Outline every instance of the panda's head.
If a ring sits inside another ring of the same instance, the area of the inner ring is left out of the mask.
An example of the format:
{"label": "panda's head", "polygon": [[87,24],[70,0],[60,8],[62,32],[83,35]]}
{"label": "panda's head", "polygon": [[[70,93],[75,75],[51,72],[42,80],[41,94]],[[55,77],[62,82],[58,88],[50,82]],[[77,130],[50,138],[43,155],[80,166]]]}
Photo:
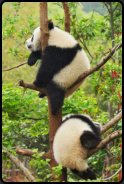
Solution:
{"label": "panda's head", "polygon": [[[34,31],[32,37],[27,40],[25,46],[26,44],[26,48],[31,51],[31,55],[30,53],[28,60],[28,65],[32,66],[33,65],[35,64],[38,59],[42,59],[42,51],[41,40],[41,36],[40,27],[37,27]],[[53,23],[51,21],[49,24],[49,30],[53,29],[54,27]]]}
{"label": "panda's head", "polygon": [[27,40],[26,43],[26,48],[31,51],[35,52],[36,51],[41,51],[41,40],[40,27],[37,27],[34,31],[32,37]]}

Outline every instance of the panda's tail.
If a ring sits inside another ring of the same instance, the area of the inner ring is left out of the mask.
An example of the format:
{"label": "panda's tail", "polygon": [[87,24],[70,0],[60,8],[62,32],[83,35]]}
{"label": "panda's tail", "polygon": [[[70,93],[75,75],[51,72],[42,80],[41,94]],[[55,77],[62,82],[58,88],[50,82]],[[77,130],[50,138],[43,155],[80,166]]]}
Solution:
{"label": "panda's tail", "polygon": [[94,172],[87,168],[85,171],[79,171],[76,169],[71,169],[72,172],[81,178],[85,180],[90,179],[92,180],[95,179],[93,180],[97,179],[96,174]]}
{"label": "panda's tail", "polygon": [[61,87],[51,80],[47,85],[46,88],[50,101],[51,107],[51,111],[54,116],[61,107],[62,107],[65,95],[65,90],[61,88]]}

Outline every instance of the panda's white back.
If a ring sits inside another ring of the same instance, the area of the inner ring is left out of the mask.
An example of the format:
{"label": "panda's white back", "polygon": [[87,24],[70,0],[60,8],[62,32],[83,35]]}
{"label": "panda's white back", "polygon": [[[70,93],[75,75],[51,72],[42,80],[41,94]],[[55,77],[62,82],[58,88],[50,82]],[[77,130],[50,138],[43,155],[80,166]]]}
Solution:
{"label": "panda's white back", "polygon": [[49,32],[48,46],[49,45],[54,46],[62,48],[69,48],[74,47],[77,43],[77,42],[72,35],[71,35],[67,32],[62,30],[57,27],[54,27],[54,29],[51,29]]}
{"label": "panda's white back", "polygon": [[55,136],[54,139],[53,145],[54,157],[57,162],[65,167],[73,169],[75,169],[75,168],[80,171],[82,170],[86,170],[88,166],[86,161],[87,155],[87,150],[81,146],[80,137],[85,129],[86,130],[92,131],[88,124],[79,119],[77,119],[73,118],[68,120],[61,125],[57,131]]}
{"label": "panda's white back", "polygon": [[[58,84],[65,89],[69,88],[78,78],[79,76],[89,69],[90,69],[90,63],[88,58],[86,54],[83,49],[82,49],[78,51],[72,62],[60,71],[58,72],[60,73],[55,74],[53,78],[53,81]],[[74,39],[74,37],[67,32],[64,31],[56,27],[53,28],[55,29],[50,30],[50,34],[48,42],[48,45],[54,46],[62,48],[72,48],[77,45],[78,42]],[[83,82],[84,80],[70,90],[69,89],[65,95],[65,97],[66,97],[70,96]]]}
{"label": "panda's white back", "polygon": [[[88,58],[86,54],[83,49],[79,51],[78,51],[75,57],[72,62],[58,73],[54,75],[53,80],[61,86],[66,89],[70,87],[78,78],[79,76],[89,69],[90,69],[90,63]],[[83,82],[84,80],[81,82],[73,88],[72,89],[67,91],[66,97],[70,96]]]}

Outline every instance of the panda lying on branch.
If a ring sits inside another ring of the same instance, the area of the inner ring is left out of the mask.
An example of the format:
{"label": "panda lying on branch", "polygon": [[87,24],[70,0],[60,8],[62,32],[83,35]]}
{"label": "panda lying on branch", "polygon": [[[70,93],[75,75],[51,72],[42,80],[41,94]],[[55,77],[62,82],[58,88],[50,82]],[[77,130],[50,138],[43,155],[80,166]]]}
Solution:
{"label": "panda lying on branch", "polygon": [[101,131],[102,127],[100,123],[93,122],[93,121],[89,116],[83,115],[67,115],[63,120],[62,124],[60,126],[56,132],[53,143],[53,149],[54,157],[57,163],[62,165],[65,167],[70,168],[72,172],[83,179],[87,180],[88,179],[96,179],[96,174],[88,168],[87,159],[86,161],[88,154],[89,150],[92,149],[96,148],[97,146],[101,141]]}
{"label": "panda lying on branch", "polygon": [[[60,29],[56,26],[55,27],[51,21],[49,24],[49,35],[48,44],[44,51],[44,53],[42,56],[41,42],[41,38],[40,27],[39,27],[35,29],[32,37],[26,41],[26,47],[32,52],[29,57],[28,60],[28,65],[32,66],[33,65],[35,64],[38,59],[42,59],[42,63],[37,74],[36,79],[33,83],[37,86],[40,87],[45,87],[47,91],[50,101],[52,114],[55,115],[58,110],[60,109],[63,104],[64,98],[66,98],[75,92],[83,82],[84,80],[76,85],[70,89],[69,88],[78,78],[81,74],[90,69],[90,63],[86,54],[84,51],[72,35]],[[46,95],[42,94],[39,96],[42,97]]]}

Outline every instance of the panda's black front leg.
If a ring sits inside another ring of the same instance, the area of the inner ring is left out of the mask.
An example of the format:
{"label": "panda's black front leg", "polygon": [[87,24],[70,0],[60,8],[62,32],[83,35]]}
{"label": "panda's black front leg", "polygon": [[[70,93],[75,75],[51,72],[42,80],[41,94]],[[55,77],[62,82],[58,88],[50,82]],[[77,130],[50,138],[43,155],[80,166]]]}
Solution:
{"label": "panda's black front leg", "polygon": [[36,52],[31,52],[31,54],[29,56],[28,60],[28,64],[29,66],[33,66],[36,62],[37,60],[42,58],[42,51],[34,51]]}

